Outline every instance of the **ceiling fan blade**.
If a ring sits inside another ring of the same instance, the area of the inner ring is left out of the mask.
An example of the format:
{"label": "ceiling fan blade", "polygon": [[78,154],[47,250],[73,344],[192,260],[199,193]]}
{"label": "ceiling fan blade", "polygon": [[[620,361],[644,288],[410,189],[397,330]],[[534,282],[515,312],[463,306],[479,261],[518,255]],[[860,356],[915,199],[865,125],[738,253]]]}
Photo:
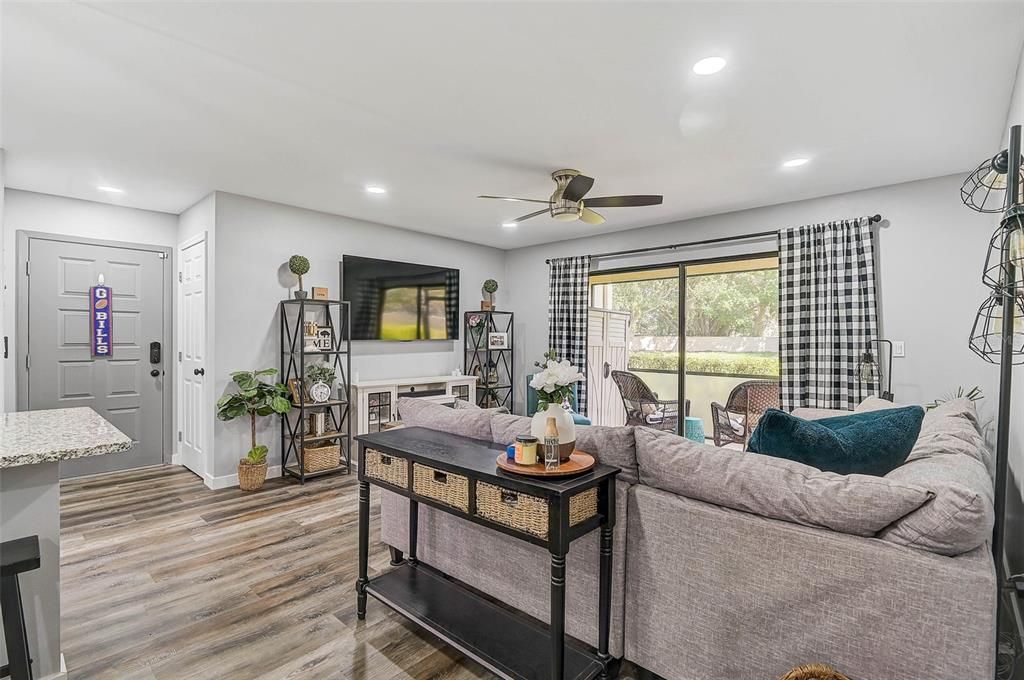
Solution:
{"label": "ceiling fan blade", "polygon": [[550,204],[549,200],[532,199],[512,197],[497,196],[485,195],[481,195],[476,198],[502,200],[506,201],[529,202],[546,204]]}
{"label": "ceiling fan blade", "polygon": [[533,213],[531,213],[517,218],[512,222],[519,223],[526,220],[540,215],[549,212],[549,209],[546,208]]}
{"label": "ceiling fan blade", "polygon": [[575,202],[580,200],[591,188],[594,182],[593,178],[582,175],[575,175],[566,186],[562,194],[562,199]]}
{"label": "ceiling fan blade", "polygon": [[613,196],[593,198],[586,201],[586,205],[590,207],[634,207],[656,205],[662,204],[663,200],[663,196],[659,195],[630,195],[626,196]]}
{"label": "ceiling fan blade", "polygon": [[598,225],[605,222],[605,218],[596,212],[585,206],[580,213],[580,220],[591,225]]}

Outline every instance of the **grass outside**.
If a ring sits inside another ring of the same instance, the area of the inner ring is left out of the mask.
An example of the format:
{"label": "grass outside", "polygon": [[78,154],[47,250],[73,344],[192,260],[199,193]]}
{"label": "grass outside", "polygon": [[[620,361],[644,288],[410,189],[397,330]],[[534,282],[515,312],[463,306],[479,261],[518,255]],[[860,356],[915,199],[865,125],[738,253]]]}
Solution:
{"label": "grass outside", "polygon": [[[763,353],[751,352],[692,352],[686,354],[686,369],[688,373],[706,373],[710,374],[779,377],[779,359],[777,354],[768,352]],[[633,370],[662,370],[675,371],[678,366],[678,354],[674,352],[648,351],[640,351],[630,353],[629,368]]]}

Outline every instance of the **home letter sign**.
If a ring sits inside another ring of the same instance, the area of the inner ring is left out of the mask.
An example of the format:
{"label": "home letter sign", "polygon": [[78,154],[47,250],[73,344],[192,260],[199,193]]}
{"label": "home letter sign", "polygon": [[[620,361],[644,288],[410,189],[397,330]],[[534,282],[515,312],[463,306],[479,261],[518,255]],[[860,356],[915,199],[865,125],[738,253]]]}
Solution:
{"label": "home letter sign", "polygon": [[91,353],[93,357],[110,357],[112,350],[111,288],[106,286],[92,286],[90,290],[91,347]]}

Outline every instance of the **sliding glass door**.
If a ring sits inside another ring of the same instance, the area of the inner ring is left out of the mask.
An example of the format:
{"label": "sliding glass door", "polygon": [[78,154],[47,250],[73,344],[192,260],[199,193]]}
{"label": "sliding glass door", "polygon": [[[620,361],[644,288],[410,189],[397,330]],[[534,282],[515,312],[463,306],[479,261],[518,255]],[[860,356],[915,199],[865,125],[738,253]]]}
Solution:
{"label": "sliding glass door", "polygon": [[[779,380],[778,307],[778,258],[773,256],[735,258],[714,262],[683,265],[685,284],[685,372],[683,379],[685,397],[690,401],[690,415],[702,419],[706,437],[713,438],[713,403],[731,409],[729,399],[736,387],[755,380]],[[740,416],[730,416],[736,425],[740,425]]]}
{"label": "sliding glass door", "polygon": [[[593,355],[597,349],[599,337],[594,319],[613,316],[604,310],[624,315],[627,320],[626,350],[621,358],[588,366],[591,386],[588,401],[589,414],[596,425],[623,425],[625,417],[620,388],[612,381],[611,370],[628,371],[640,377],[661,400],[677,400],[680,386],[680,345],[679,341],[680,281],[678,264],[667,267],[591,274],[591,328],[588,355]],[[604,395],[595,403],[594,394]]]}
{"label": "sliding glass door", "polygon": [[[688,403],[689,415],[700,420],[707,439],[713,438],[712,403],[726,405],[735,387],[752,380],[778,380],[779,371],[778,346],[778,263],[775,254],[713,260],[693,261],[655,267],[592,273],[591,278],[592,317],[603,320],[608,309],[626,319],[627,329],[624,356],[615,367],[604,361],[588,366],[593,394],[605,394],[604,399],[590,399],[591,416],[596,424],[619,425],[625,423],[620,387],[609,384],[611,370],[627,370],[642,381],[662,401],[679,402],[662,408],[666,413],[675,408],[679,416],[672,423],[680,433],[684,430],[683,417]],[[591,321],[591,354],[606,356],[597,344],[605,340],[597,330],[604,321]],[[666,427],[656,415],[652,425]],[[644,407],[647,412],[663,407]]]}

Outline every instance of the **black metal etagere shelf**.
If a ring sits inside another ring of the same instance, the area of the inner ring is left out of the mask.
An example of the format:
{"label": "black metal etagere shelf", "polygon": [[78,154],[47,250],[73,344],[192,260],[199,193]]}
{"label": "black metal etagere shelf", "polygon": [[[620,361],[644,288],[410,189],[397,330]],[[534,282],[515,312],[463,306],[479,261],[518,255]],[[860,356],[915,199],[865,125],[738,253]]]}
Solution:
{"label": "black metal etagere shelf", "polygon": [[[496,311],[472,311],[464,313],[464,373],[478,377],[476,390],[477,405],[483,408],[504,406],[512,413],[514,396],[514,313]],[[504,347],[492,347],[490,341],[491,333],[505,333]],[[474,327],[469,324],[474,316],[482,321]]]}
{"label": "black metal etagere shelf", "polygon": [[[347,474],[351,472],[352,435],[350,398],[351,354],[351,325],[349,303],[336,300],[288,299],[279,303],[281,362],[280,374],[283,383],[288,384],[293,380],[299,381],[298,402],[293,398],[291,412],[281,415],[282,477],[291,476],[303,483],[308,479],[340,472]],[[310,399],[304,382],[308,364],[307,358],[322,359],[334,369],[337,376],[335,391],[327,401],[315,402]],[[335,467],[313,471],[306,471],[305,449],[308,444],[324,445],[336,440],[340,448],[340,464]],[[331,328],[331,350],[307,349],[306,322],[315,322],[320,329]],[[308,431],[309,415],[318,412],[325,412],[330,429],[322,434],[312,434]]]}

